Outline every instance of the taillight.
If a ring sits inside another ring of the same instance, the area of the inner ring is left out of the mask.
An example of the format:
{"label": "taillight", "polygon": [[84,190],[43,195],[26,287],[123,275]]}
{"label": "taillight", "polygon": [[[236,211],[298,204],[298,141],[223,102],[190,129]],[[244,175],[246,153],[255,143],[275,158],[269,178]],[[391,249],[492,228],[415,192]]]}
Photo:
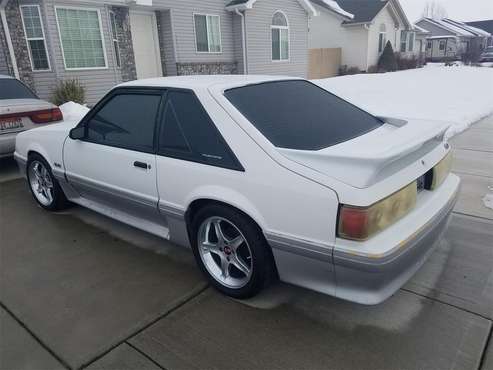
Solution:
{"label": "taillight", "polygon": [[440,186],[445,180],[451,172],[453,161],[453,157],[452,152],[449,152],[432,170],[433,175],[431,185],[429,190],[434,190]]}
{"label": "taillight", "polygon": [[339,214],[338,233],[338,237],[358,241],[366,240],[393,224],[410,212],[415,206],[417,198],[417,182],[415,181],[392,195],[368,207],[357,207],[346,205],[341,205]]}
{"label": "taillight", "polygon": [[25,115],[29,116],[32,121],[37,124],[44,123],[54,122],[63,120],[63,115],[60,109],[58,108],[52,108],[54,109],[50,109],[25,113]]}

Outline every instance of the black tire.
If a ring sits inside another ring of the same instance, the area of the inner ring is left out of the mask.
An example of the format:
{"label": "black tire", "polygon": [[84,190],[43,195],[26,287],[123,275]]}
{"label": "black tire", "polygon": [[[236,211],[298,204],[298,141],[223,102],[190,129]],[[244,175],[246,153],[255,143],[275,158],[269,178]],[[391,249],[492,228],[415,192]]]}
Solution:
{"label": "black tire", "polygon": [[[212,286],[224,294],[233,298],[244,299],[252,297],[259,293],[276,276],[274,263],[270,248],[266,241],[260,228],[249,218],[241,212],[233,208],[218,204],[210,204],[198,210],[191,221],[190,232],[191,245],[197,264]],[[203,261],[199,251],[199,229],[202,224],[212,217],[219,217],[233,224],[241,233],[247,242],[251,253],[251,276],[246,285],[238,288],[231,288],[222,284],[209,272]]]}
{"label": "black tire", "polygon": [[[38,204],[44,209],[50,211],[60,211],[68,208],[72,205],[67,199],[59,183],[52,173],[52,169],[48,163],[41,155],[37,154],[31,154],[28,159],[26,167],[26,173],[28,181],[28,185],[33,197]],[[30,168],[36,163],[40,163],[47,169],[47,173],[53,184],[52,192],[53,200],[48,204],[44,204],[40,201],[36,195],[32,185],[31,173]]]}

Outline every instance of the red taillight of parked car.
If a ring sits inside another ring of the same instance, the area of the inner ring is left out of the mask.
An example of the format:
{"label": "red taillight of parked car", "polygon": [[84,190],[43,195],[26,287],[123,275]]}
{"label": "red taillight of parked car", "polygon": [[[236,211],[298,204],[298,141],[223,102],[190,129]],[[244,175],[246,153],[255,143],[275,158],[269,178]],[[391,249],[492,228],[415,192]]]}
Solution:
{"label": "red taillight of parked car", "polygon": [[55,122],[63,120],[63,115],[60,109],[58,107],[56,108],[35,111],[25,112],[12,113],[8,114],[0,115],[0,119],[20,119],[25,117],[29,117],[33,123],[38,124],[48,123]]}
{"label": "red taillight of parked car", "polygon": [[59,121],[63,120],[63,115],[60,109],[58,108],[52,108],[54,109],[40,110],[42,111],[30,112],[28,115],[33,122],[37,124],[53,122]]}

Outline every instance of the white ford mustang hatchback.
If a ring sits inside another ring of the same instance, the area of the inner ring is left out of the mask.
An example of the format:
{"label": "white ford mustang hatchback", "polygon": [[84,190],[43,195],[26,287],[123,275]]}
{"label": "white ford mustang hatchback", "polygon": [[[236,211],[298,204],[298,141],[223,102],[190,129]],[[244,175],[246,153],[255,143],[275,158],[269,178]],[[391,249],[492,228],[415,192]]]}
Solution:
{"label": "white ford mustang hatchback", "polygon": [[184,246],[191,246],[199,266],[213,286],[228,295],[242,299],[255,295],[273,278],[362,304],[376,304],[388,298],[412,276],[428,257],[445,229],[457,196],[460,180],[450,172],[451,158],[449,145],[443,140],[447,125],[422,121],[375,117],[303,79],[256,76],[195,76],[152,79],[129,82],[115,87],[79,122],[68,121],[18,134],[15,157],[27,177],[34,199],[45,209],[55,211],[76,203]]}

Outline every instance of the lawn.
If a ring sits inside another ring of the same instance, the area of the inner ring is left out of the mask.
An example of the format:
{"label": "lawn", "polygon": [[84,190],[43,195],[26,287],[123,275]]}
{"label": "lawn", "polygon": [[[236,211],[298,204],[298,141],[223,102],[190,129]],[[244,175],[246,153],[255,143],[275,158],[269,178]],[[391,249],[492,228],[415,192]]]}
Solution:
{"label": "lawn", "polygon": [[457,67],[429,66],[419,69],[381,74],[364,74],[331,78],[313,81],[320,86],[376,115],[403,118],[423,119],[450,122],[452,126],[448,133],[448,138],[466,129],[473,123],[493,113],[493,68],[481,67]]}

